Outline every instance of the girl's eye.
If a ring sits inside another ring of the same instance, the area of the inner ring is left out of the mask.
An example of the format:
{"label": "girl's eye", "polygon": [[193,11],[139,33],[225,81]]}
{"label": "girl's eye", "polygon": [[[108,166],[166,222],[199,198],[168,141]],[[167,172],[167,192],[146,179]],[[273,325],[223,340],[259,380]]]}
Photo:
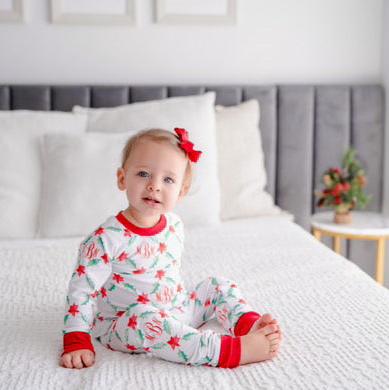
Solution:
{"label": "girl's eye", "polygon": [[173,179],[170,177],[166,177],[165,180],[166,183],[173,184],[174,183],[174,179]]}
{"label": "girl's eye", "polygon": [[143,177],[147,177],[149,176],[148,172],[144,171],[141,171],[137,173],[138,176]]}

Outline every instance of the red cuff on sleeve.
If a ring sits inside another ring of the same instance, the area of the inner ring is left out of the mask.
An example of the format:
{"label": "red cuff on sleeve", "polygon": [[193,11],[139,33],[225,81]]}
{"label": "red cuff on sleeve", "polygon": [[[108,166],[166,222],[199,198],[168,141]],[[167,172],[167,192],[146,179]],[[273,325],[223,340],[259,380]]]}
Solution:
{"label": "red cuff on sleeve", "polygon": [[221,346],[219,359],[218,366],[224,368],[233,368],[239,366],[241,355],[241,342],[240,337],[234,337],[226,335],[221,336]]}
{"label": "red cuff on sleeve", "polygon": [[71,332],[64,335],[63,340],[63,344],[64,350],[61,356],[66,353],[67,353],[82,349],[87,349],[95,353],[95,351],[92,343],[90,334],[83,332]]}
{"label": "red cuff on sleeve", "polygon": [[239,336],[246,335],[250,330],[255,321],[259,319],[261,316],[259,313],[255,312],[248,312],[244,314],[238,319],[238,320],[234,328],[234,332],[235,336]]}

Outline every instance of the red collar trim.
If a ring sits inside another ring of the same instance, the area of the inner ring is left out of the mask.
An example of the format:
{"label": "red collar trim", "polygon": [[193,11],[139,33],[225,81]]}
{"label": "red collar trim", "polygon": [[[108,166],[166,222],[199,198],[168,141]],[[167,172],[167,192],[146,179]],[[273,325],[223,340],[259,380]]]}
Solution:
{"label": "red collar trim", "polygon": [[157,224],[152,227],[148,228],[145,228],[139,227],[133,224],[124,216],[123,212],[119,212],[116,216],[116,219],[129,230],[136,234],[143,236],[150,236],[155,235],[159,233],[164,230],[167,224],[166,218],[165,215],[161,215],[161,217]]}

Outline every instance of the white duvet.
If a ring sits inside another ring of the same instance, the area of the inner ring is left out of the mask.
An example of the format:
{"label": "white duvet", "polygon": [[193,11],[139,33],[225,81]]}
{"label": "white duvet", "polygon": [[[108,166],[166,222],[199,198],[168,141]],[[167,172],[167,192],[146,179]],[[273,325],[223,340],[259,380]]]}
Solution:
{"label": "white duvet", "polygon": [[[271,217],[232,221],[216,227],[186,230],[186,245],[183,260],[183,273],[188,289],[208,275],[221,275],[235,280],[252,306],[261,313],[270,312],[277,318],[283,330],[284,338],[279,355],[274,360],[230,369],[185,366],[161,360],[145,355],[133,355],[107,350],[95,341],[97,355],[94,367],[80,370],[70,370],[58,366],[58,359],[62,346],[62,331],[64,303],[68,280],[76,260],[77,247],[81,239],[18,241],[0,243],[0,325],[0,389],[202,389],[389,389],[389,291],[377,284],[356,266],[318,242],[300,227],[285,219]],[[205,326],[222,331],[217,324],[212,323]]]}

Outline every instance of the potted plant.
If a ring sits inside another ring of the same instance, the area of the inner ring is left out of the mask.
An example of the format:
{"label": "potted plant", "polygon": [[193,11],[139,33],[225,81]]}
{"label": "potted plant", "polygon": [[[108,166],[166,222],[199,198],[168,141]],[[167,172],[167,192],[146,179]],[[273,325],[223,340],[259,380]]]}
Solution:
{"label": "potted plant", "polygon": [[317,207],[331,207],[335,209],[334,223],[351,223],[352,218],[350,211],[356,208],[364,208],[371,199],[371,196],[366,195],[363,190],[366,186],[366,178],[365,173],[361,166],[360,162],[356,158],[356,150],[350,147],[343,156],[342,167],[332,167],[325,171],[322,176],[322,181],[325,188],[315,194],[318,198]]}

